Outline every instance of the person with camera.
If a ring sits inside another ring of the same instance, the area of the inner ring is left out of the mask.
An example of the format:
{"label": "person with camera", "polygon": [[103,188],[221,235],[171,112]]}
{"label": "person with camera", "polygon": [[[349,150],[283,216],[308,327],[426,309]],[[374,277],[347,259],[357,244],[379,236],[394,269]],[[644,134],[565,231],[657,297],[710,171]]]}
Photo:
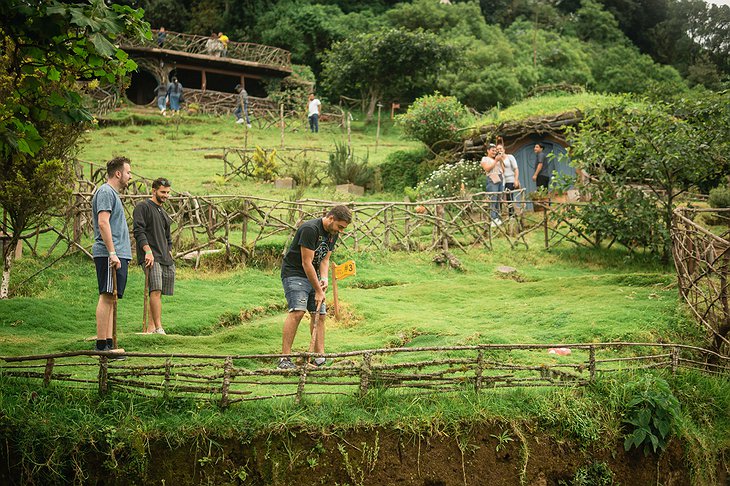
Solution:
{"label": "person with camera", "polygon": [[499,140],[497,143],[497,159],[501,161],[503,166],[504,186],[505,199],[507,202],[509,218],[512,218],[515,213],[513,191],[520,188],[519,175],[519,170],[517,162],[514,156],[511,154],[506,153],[503,141]]}
{"label": "person with camera", "polygon": [[497,155],[497,146],[491,142],[487,149],[486,155],[482,158],[480,164],[487,176],[486,181],[486,191],[490,200],[492,201],[490,214],[491,226],[494,227],[501,225],[502,221],[499,215],[499,198],[504,189],[503,175],[504,169],[502,161],[503,157]]}

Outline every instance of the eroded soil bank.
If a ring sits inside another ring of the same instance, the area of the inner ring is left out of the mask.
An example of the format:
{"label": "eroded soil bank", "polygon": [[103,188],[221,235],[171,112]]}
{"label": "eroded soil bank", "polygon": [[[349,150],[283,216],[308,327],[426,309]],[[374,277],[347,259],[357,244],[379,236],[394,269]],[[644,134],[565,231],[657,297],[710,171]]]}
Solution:
{"label": "eroded soil bank", "polygon": [[[153,441],[145,445],[116,447],[114,457],[95,451],[82,452],[76,459],[74,469],[62,473],[69,482],[92,484],[239,485],[290,485],[294,484],[439,486],[484,485],[545,485],[572,484],[578,473],[595,481],[613,479],[613,484],[632,485],[691,485],[690,466],[681,444],[675,439],[664,453],[657,455],[634,451],[626,453],[620,443],[585,449],[565,441],[561,443],[546,435],[506,424],[476,427],[468,434],[413,434],[385,429],[355,430],[345,433],[318,435],[291,431],[261,437],[253,441],[217,438],[212,433],[172,448],[166,441]],[[0,484],[28,484],[28,478],[18,466],[20,458],[12,452],[12,445],[5,443],[1,453]],[[717,484],[729,484],[725,466],[717,465]],[[580,484],[612,484],[608,482],[590,482]],[[83,478],[79,476],[79,466],[83,468]]]}

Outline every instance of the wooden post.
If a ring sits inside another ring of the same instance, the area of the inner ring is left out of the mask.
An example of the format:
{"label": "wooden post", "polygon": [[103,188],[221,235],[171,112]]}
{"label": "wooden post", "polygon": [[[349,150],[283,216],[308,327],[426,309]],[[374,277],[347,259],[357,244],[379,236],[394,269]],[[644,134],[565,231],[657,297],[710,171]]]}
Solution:
{"label": "wooden post", "polygon": [[244,199],[243,207],[242,228],[242,234],[241,245],[245,248],[247,244],[247,235],[249,215],[249,203],[248,199]]}
{"label": "wooden post", "polygon": [[547,251],[549,248],[549,244],[548,223],[548,207],[545,207],[543,211],[544,219],[543,218],[544,238],[544,246]]}
{"label": "wooden post", "polygon": [[99,386],[99,394],[103,396],[108,392],[108,358],[105,356],[100,356],[100,364],[98,380]]}
{"label": "wooden post", "polygon": [[280,144],[281,148],[284,148],[285,141],[284,140],[285,125],[284,116],[284,103],[280,104],[280,118],[281,136],[281,140]]}
{"label": "wooden post", "polygon": [[165,363],[165,371],[163,385],[164,395],[166,396],[169,394],[171,369],[171,360],[168,356]]}
{"label": "wooden post", "polygon": [[378,118],[377,122],[376,139],[375,151],[376,153],[379,145],[380,132],[381,124],[381,111],[382,105],[379,101],[377,105],[378,107]]}
{"label": "wooden post", "polygon": [[46,362],[46,365],[44,373],[44,386],[48,386],[50,383],[52,376],[53,369],[54,365],[54,359],[52,358],[48,358]]}
{"label": "wooden post", "polygon": [[475,381],[475,391],[478,392],[480,391],[482,384],[482,377],[484,366],[484,355],[483,350],[480,349],[478,352],[476,372]]}
{"label": "wooden post", "polygon": [[596,368],[595,352],[595,348],[592,344],[589,348],[589,370],[590,382],[593,382],[595,380]]}
{"label": "wooden post", "polygon": [[383,246],[385,250],[389,249],[390,245],[390,230],[388,214],[388,210],[387,208],[383,211],[384,221],[383,219],[384,225],[384,229]]}
{"label": "wooden post", "polygon": [[334,303],[334,310],[335,320],[339,320],[340,315],[339,310],[338,289],[337,284],[336,270],[337,266],[336,263],[332,262],[332,274],[331,278],[332,282],[333,297]]}
{"label": "wooden post", "polygon": [[307,368],[306,364],[302,366],[301,365],[300,370],[299,379],[295,399],[295,403],[300,404],[302,399],[304,388],[306,381],[307,372]]}
{"label": "wooden post", "polygon": [[143,303],[143,320],[142,333],[149,331],[148,320],[149,294],[149,276],[150,268],[145,266],[144,268],[145,278],[144,288]]}
{"label": "wooden post", "polygon": [[357,223],[357,213],[353,205],[351,208],[352,216],[352,227],[354,242],[353,248],[355,252],[359,252],[359,241]]}
{"label": "wooden post", "polygon": [[118,300],[117,279],[116,266],[112,266],[113,293],[112,318],[112,331],[113,349],[117,349],[117,308]]}
{"label": "wooden post", "polygon": [[407,206],[405,211],[404,232],[404,242],[406,251],[410,251],[410,235],[409,237],[410,229],[410,215],[408,211]]}
{"label": "wooden post", "polygon": [[351,114],[348,110],[347,114],[346,125],[347,129],[348,149],[348,154],[351,155],[352,153],[351,132]]}
{"label": "wooden post", "polygon": [[360,383],[359,392],[360,396],[364,396],[368,391],[370,379],[372,374],[371,365],[371,353],[368,352],[363,355],[363,359],[361,367],[360,378]]}
{"label": "wooden post", "polygon": [[674,346],[675,347],[672,347],[671,355],[672,367],[672,373],[674,376],[677,372],[679,366],[680,350],[678,347]]}
{"label": "wooden post", "polygon": [[221,409],[226,409],[229,404],[229,398],[228,394],[230,386],[232,366],[232,359],[229,355],[225,360],[224,367],[223,379],[221,391],[221,398],[220,405]]}

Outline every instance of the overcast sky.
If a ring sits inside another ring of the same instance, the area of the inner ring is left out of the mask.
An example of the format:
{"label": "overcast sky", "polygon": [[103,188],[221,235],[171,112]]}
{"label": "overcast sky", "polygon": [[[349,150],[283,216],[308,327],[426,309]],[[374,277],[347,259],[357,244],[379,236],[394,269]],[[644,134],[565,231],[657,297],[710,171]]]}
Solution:
{"label": "overcast sky", "polygon": [[709,3],[710,3],[718,5],[726,5],[730,6],[730,0],[706,0],[708,4]]}

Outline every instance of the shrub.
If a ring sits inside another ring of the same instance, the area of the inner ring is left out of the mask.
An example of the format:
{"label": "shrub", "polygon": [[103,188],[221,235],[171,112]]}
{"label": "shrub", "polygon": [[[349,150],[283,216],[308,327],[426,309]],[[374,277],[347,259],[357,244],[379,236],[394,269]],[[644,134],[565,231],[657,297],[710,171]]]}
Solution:
{"label": "shrub", "polygon": [[456,145],[459,141],[458,131],[469,124],[471,118],[465,107],[454,97],[444,96],[437,92],[433,95],[427,95],[416,100],[410,107],[406,113],[397,117],[397,122],[401,127],[405,137],[421,141],[434,150],[445,149]]}
{"label": "shrub", "polygon": [[253,164],[253,168],[252,175],[255,179],[265,181],[270,181],[274,179],[277,173],[276,155],[276,151],[275,149],[267,153],[265,150],[258,146],[257,146],[254,151],[252,158]]}
{"label": "shrub", "polygon": [[624,416],[624,423],[632,427],[631,431],[625,438],[624,447],[627,452],[634,447],[638,448],[643,445],[646,455],[651,450],[656,453],[658,449],[663,450],[676,426],[680,411],[679,402],[672,392],[668,383],[662,379],[648,374],[643,376],[636,382],[628,384],[629,400]]}
{"label": "shrub", "polygon": [[344,141],[339,143],[335,142],[335,152],[329,154],[328,174],[332,179],[335,184],[343,184],[350,183],[362,186],[368,188],[372,187],[374,176],[373,169],[368,166],[368,156],[361,158],[357,158]]}
{"label": "shrub", "polygon": [[430,152],[424,148],[397,151],[389,154],[385,161],[379,167],[382,178],[383,187],[386,191],[395,192],[403,192],[404,188],[409,187],[414,187],[418,184],[420,177],[420,173],[419,169],[423,161],[429,158]]}
{"label": "shrub", "polygon": [[730,208],[730,188],[721,186],[711,190],[710,192],[708,201],[710,206],[713,208]]}
{"label": "shrub", "polygon": [[484,172],[479,163],[474,161],[466,161],[462,159],[456,163],[452,164],[445,164],[433,172],[423,181],[418,184],[417,189],[417,194],[419,198],[437,198],[456,197],[462,195],[462,192],[479,192],[482,188],[484,180]]}

